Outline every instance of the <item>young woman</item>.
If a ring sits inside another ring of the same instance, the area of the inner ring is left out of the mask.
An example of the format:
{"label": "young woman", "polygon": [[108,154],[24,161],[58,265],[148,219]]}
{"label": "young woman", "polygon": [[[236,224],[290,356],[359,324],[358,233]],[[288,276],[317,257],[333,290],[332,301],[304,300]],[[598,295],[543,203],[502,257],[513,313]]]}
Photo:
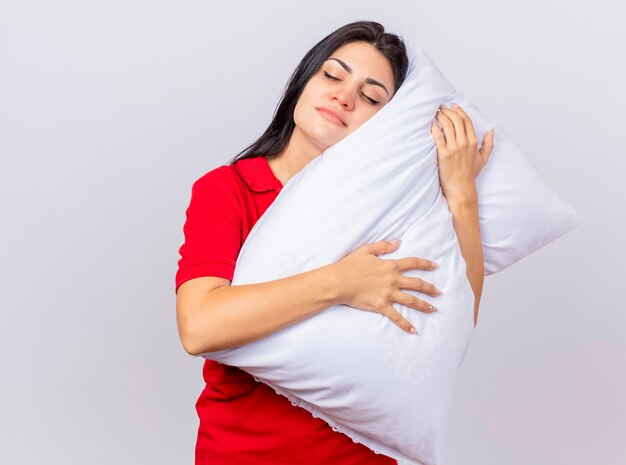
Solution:
{"label": "young woman", "polygon": [[[409,64],[404,43],[397,35],[386,33],[380,23],[360,21],[343,26],[322,40],[307,53],[291,77],[270,126],[258,140],[225,165],[206,173],[193,184],[190,204],[186,210],[185,237],[176,278],[178,330],[185,350],[193,355],[236,347],[258,340],[337,304],[383,314],[401,328],[411,333],[411,324],[392,307],[394,301],[430,314],[429,304],[400,291],[408,288],[434,297],[439,293],[430,283],[401,274],[410,269],[433,270],[427,258],[410,257],[396,260],[378,258],[398,247],[388,240],[363,245],[334,264],[285,278],[256,284],[230,286],[238,254],[254,224],[275,199],[287,181],[313,159],[361,125],[389,102],[403,81]],[[195,405],[200,419],[196,449],[196,464],[283,464],[386,465],[398,463],[393,459],[375,453],[313,416],[240,369],[206,359],[202,370],[206,386]],[[443,109],[437,117],[444,131],[433,125],[433,134],[437,143],[441,185],[453,215],[454,225],[468,269],[467,273],[476,296],[475,323],[482,285],[483,261],[478,222],[478,207],[475,180],[491,149],[492,141],[488,136],[479,153],[470,119],[459,109]]]}

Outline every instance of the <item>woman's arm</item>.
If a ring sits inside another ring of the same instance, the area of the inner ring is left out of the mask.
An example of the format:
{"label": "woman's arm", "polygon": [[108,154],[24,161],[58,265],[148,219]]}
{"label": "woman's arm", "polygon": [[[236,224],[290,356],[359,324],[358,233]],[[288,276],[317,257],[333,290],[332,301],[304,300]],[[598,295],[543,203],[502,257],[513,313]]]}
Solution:
{"label": "woman's arm", "polygon": [[453,216],[453,223],[462,254],[467,266],[466,274],[471,285],[475,297],[474,310],[474,327],[477,323],[479,305],[483,287],[484,275],[484,260],[480,232],[478,209],[478,197],[476,189],[472,191],[468,191],[465,196],[448,200],[448,205]]}
{"label": "woman's arm", "polygon": [[259,283],[230,286],[231,281],[225,278],[205,277],[190,279],[179,286],[176,303],[178,327],[183,345],[189,354],[194,355],[237,347],[265,337],[334,305],[343,304],[354,308],[383,314],[407,333],[411,333],[411,324],[391,305],[394,301],[428,314],[432,312],[429,303],[404,293],[400,289],[410,289],[435,297],[439,295],[435,287],[423,280],[404,276],[403,272],[409,269],[435,270],[429,260],[411,257],[381,260],[378,256],[395,251],[399,245],[385,240],[363,245],[336,262],[302,273],[280,279]]}
{"label": "woman's arm", "polygon": [[183,283],[177,291],[176,305],[179,333],[185,349],[191,356],[236,347],[262,338],[313,315],[337,303],[339,294],[331,279],[327,265],[313,270],[276,280],[260,283],[230,286],[230,279],[211,277],[194,278]]}
{"label": "woman's arm", "polygon": [[473,125],[470,119],[460,106],[454,104],[452,108],[441,106],[437,114],[437,119],[443,128],[441,130],[433,123],[432,131],[437,147],[440,184],[453,216],[453,223],[462,254],[467,266],[467,276],[475,296],[474,311],[474,327],[477,323],[478,311],[484,281],[484,262],[480,232],[476,178],[487,163],[494,146],[494,130],[485,135],[480,149],[478,149],[478,143]]}

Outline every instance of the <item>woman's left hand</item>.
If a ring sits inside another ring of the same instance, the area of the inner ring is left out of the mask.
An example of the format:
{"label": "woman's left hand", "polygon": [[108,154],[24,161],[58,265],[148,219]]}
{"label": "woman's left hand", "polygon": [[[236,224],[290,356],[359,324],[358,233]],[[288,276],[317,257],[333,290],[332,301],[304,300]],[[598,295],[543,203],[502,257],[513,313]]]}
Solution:
{"label": "woman's left hand", "polygon": [[440,184],[444,195],[448,201],[462,199],[469,195],[476,195],[476,179],[483,168],[486,164],[494,146],[494,139],[493,130],[487,133],[484,138],[480,150],[478,150],[476,135],[471,120],[460,106],[454,104],[452,108],[447,108],[442,105],[437,114],[437,119],[443,128],[443,132],[434,122],[431,128],[437,147]]}

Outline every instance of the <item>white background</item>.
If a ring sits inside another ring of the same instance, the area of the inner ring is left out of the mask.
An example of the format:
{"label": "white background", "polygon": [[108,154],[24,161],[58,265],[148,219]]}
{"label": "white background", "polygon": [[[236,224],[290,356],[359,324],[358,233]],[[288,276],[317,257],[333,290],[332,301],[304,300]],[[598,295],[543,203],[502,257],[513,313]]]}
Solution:
{"label": "white background", "polygon": [[623,269],[625,118],[624,4],[616,1],[435,2],[359,1],[278,2],[1,0],[0,5],[0,252],[2,258],[0,332],[0,462],[8,464],[192,464],[198,423],[194,405],[202,389],[202,360],[185,354],[176,330],[174,282],[185,212],[193,180],[225,162],[259,137],[269,122],[289,76],[304,54],[318,41],[341,25],[358,20],[374,20],[423,47],[449,80],[516,141],[543,175],[584,218],[573,231],[485,282],[478,325],[459,377],[445,453],[447,465],[575,465],[624,463],[626,360]]}

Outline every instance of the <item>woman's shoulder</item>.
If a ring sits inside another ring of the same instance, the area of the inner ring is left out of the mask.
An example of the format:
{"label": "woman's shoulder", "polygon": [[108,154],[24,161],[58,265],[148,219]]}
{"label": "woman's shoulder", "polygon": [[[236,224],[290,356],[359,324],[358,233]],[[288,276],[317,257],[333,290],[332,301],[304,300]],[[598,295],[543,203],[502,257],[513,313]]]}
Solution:
{"label": "woman's shoulder", "polygon": [[249,194],[249,191],[260,192],[279,189],[282,187],[279,180],[276,179],[268,164],[266,159],[262,156],[238,159],[233,163],[219,166],[209,171],[204,174],[194,182],[193,189],[207,191],[228,191],[233,195],[237,195],[243,197]]}
{"label": "woman's shoulder", "polygon": [[240,212],[243,207],[245,194],[241,180],[231,165],[220,165],[203,174],[193,182],[191,189],[191,203],[198,205],[202,205],[203,209],[210,205],[214,206],[210,208],[216,208],[233,213]]}
{"label": "woman's shoulder", "polygon": [[221,190],[236,191],[239,187],[239,178],[233,165],[224,164],[216,167],[205,173],[195,180],[192,187],[192,190],[202,189],[203,190]]}

